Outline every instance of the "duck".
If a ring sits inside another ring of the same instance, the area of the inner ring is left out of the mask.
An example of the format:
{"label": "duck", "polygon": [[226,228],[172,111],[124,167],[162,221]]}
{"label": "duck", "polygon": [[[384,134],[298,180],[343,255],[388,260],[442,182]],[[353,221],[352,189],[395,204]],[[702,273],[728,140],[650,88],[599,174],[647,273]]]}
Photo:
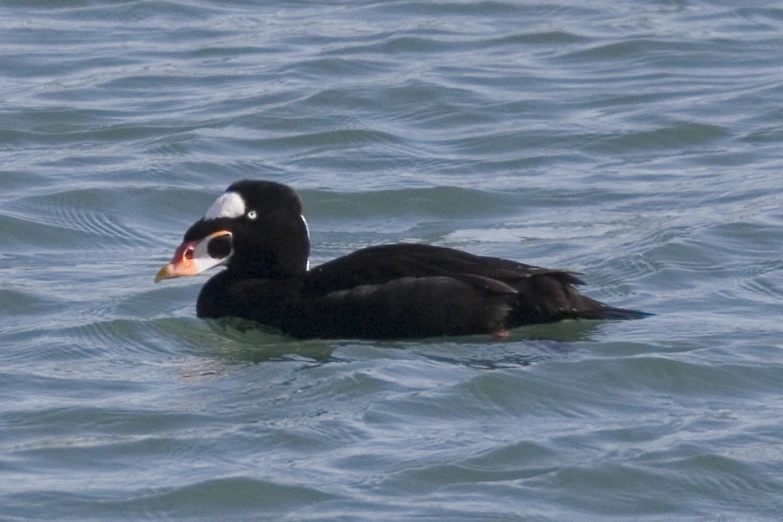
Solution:
{"label": "duck", "polygon": [[230,185],[185,233],[172,258],[155,276],[155,282],[185,276],[195,276],[215,267],[225,267],[205,283],[197,297],[196,312],[199,319],[235,317],[256,322],[283,335],[298,339],[400,339],[487,334],[494,339],[507,339],[510,330],[524,325],[550,323],[572,319],[603,320],[639,319],[650,314],[612,306],[578,293],[577,287],[583,284],[576,272],[529,265],[507,259],[477,255],[448,247],[416,243],[382,244],[368,247],[310,268],[310,235],[300,196],[289,185],[267,180],[241,180]]}

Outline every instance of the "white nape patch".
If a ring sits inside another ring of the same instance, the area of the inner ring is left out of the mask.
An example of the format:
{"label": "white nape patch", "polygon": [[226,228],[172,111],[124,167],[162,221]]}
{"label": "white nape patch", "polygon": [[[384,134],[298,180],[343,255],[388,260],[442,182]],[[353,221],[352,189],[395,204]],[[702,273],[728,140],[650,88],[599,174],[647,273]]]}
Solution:
{"label": "white nape patch", "polygon": [[308,225],[304,215],[300,215],[300,217],[305,227],[308,240],[310,239],[310,233]]}
{"label": "white nape patch", "polygon": [[[302,221],[305,227],[308,240],[309,242],[310,238],[310,233],[308,225],[304,215],[300,215]],[[306,271],[310,271],[310,260],[308,259],[306,263]]]}
{"label": "white nape patch", "polygon": [[205,215],[205,219],[214,219],[224,217],[233,218],[237,218],[244,215],[246,207],[244,200],[237,192],[226,192],[218,197],[214,203],[210,206]]}

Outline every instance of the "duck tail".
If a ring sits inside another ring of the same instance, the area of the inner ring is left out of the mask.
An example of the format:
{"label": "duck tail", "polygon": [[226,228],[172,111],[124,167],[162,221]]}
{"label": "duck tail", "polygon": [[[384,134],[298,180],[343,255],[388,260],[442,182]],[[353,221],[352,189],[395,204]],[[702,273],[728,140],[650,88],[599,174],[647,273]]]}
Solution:
{"label": "duck tail", "polygon": [[636,310],[620,308],[607,305],[603,305],[598,313],[596,318],[608,320],[627,320],[640,319],[654,315],[656,314]]}

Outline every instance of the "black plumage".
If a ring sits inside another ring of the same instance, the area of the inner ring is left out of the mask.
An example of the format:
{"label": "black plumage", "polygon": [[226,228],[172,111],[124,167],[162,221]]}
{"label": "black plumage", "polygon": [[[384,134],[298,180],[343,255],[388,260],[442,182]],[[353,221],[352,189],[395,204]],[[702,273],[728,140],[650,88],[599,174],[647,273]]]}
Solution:
{"label": "black plumage", "polygon": [[[234,184],[226,191],[239,194],[245,204],[243,215],[200,220],[185,233],[185,244],[196,244],[219,231],[228,231],[231,251],[225,258],[226,269],[210,279],[199,294],[197,305],[197,316],[207,318],[233,316],[253,320],[296,338],[353,338],[384,339],[488,333],[502,337],[508,329],[527,324],[546,323],[569,319],[633,319],[648,315],[641,312],[612,307],[580,294],[575,287],[581,283],[574,272],[541,268],[499,258],[480,256],[449,248],[420,244],[395,244],[368,247],[308,270],[309,239],[300,199],[290,187],[269,181],[242,181]],[[207,250],[225,254],[226,244],[210,246]],[[226,235],[208,241],[227,241]]]}

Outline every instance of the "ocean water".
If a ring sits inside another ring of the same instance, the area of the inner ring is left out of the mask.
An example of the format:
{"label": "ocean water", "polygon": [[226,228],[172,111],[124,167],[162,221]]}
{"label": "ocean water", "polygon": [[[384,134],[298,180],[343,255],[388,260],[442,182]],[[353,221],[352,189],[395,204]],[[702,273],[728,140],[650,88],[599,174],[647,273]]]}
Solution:
{"label": "ocean water", "polygon": [[[783,3],[710,0],[631,0],[627,2],[384,1],[288,2],[157,0],[7,0],[0,10],[0,521],[495,520],[779,520],[783,511],[783,324],[781,320],[783,217]],[[633,322],[572,322],[516,329],[505,343],[482,337],[401,341],[293,341],[232,322],[197,320],[194,302],[205,277],[153,284],[153,275],[172,254],[186,229],[231,182],[246,177],[290,183],[301,192],[312,234],[312,261],[317,264],[369,244],[417,240],[584,273],[586,294],[615,305],[641,309],[657,315]]]}

